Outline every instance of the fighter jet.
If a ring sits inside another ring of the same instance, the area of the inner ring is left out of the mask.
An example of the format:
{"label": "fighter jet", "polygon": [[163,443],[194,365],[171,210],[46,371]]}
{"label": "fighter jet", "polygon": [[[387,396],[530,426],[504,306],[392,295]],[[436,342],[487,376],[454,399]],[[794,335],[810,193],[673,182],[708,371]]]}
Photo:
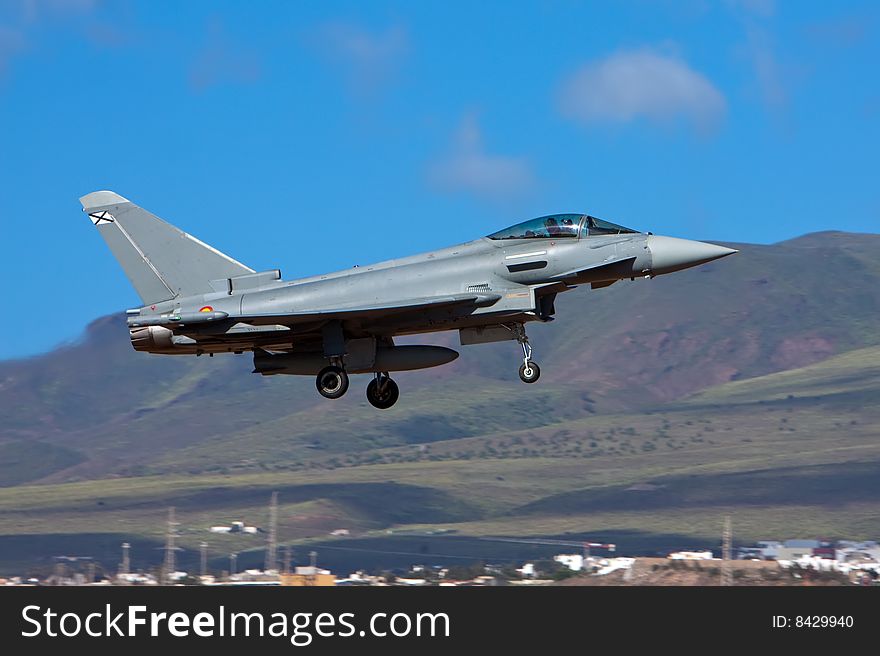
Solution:
{"label": "fighter jet", "polygon": [[349,388],[349,374],[373,374],[365,393],[374,407],[387,410],[397,402],[400,390],[389,373],[440,366],[458,358],[458,351],[440,346],[394,344],[397,336],[457,330],[461,346],[509,340],[517,342],[523,351],[518,377],[525,383],[535,383],[541,374],[526,333],[526,323],[553,321],[557,295],[585,284],[596,290],[624,279],[652,278],[716,260],[737,252],[729,247],[639,232],[583,213],[554,214],[522,222],[473,241],[417,255],[284,282],[280,270],[255,271],[110,191],[95,191],[79,200],[144,303],[126,313],[133,349],[156,354],[204,354],[253,352],[254,372],[265,376],[289,374],[315,376],[317,391],[329,400],[342,397]]}

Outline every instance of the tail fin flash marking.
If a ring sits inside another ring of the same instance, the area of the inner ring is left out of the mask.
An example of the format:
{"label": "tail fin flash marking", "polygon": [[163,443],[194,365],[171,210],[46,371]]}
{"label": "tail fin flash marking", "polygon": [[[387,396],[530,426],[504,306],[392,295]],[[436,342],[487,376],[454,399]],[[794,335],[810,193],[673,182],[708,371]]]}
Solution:
{"label": "tail fin flash marking", "polygon": [[114,222],[115,218],[107,211],[97,212],[89,213],[89,216],[92,220],[94,225],[100,225],[105,222],[110,223]]}

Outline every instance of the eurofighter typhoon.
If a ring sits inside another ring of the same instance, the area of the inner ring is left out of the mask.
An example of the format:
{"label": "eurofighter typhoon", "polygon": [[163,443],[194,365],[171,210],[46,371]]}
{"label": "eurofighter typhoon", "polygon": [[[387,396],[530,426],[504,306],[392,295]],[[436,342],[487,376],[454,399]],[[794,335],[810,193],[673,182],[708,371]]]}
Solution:
{"label": "eurofighter typhoon", "polygon": [[373,374],[366,390],[367,400],[378,409],[390,408],[398,399],[399,389],[389,373],[440,366],[459,357],[455,349],[425,345],[395,345],[396,336],[457,330],[461,346],[515,339],[523,350],[519,376],[524,383],[535,383],[541,375],[524,327],[530,322],[553,321],[557,294],[588,284],[595,290],[625,279],[648,278],[689,268],[735,253],[733,249],[707,243],[643,233],[584,214],[556,214],[525,221],[470,242],[414,256],[291,281],[282,281],[280,269],[257,272],[110,191],[96,191],[80,198],[84,210],[101,234],[142,300],[144,306],[126,311],[133,349],[158,354],[253,353],[255,372],[266,376],[285,374],[315,376],[318,393],[331,400],[344,396],[349,386],[349,374]]}

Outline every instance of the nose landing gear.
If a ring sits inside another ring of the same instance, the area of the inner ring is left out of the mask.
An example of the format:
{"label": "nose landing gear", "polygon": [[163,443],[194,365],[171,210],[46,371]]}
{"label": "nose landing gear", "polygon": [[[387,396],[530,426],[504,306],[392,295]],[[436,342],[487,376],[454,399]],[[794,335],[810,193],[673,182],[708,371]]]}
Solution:
{"label": "nose landing gear", "polygon": [[526,383],[534,383],[540,378],[540,369],[536,363],[528,361],[530,362],[522,364],[519,369],[519,376],[522,381]]}
{"label": "nose landing gear", "polygon": [[367,385],[366,395],[370,404],[379,409],[387,409],[393,406],[399,398],[399,389],[396,383],[389,376],[387,372],[376,373],[374,380]]}
{"label": "nose landing gear", "polygon": [[534,383],[540,378],[540,369],[538,365],[531,360],[532,348],[530,344],[523,324],[515,324],[513,330],[515,336],[523,351],[523,363],[519,369],[519,377],[525,383]]}

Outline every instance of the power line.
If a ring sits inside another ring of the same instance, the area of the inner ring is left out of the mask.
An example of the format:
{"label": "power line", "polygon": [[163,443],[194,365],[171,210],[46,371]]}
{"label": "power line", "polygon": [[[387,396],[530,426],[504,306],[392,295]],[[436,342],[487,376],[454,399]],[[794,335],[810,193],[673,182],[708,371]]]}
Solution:
{"label": "power line", "polygon": [[321,549],[325,550],[329,549],[332,550],[394,555],[418,556],[423,560],[429,560],[433,558],[460,559],[475,561],[481,560],[485,560],[487,556],[467,555],[458,555],[433,553],[414,552],[396,551],[375,549],[356,547],[349,547],[333,546],[326,544],[321,544]]}

